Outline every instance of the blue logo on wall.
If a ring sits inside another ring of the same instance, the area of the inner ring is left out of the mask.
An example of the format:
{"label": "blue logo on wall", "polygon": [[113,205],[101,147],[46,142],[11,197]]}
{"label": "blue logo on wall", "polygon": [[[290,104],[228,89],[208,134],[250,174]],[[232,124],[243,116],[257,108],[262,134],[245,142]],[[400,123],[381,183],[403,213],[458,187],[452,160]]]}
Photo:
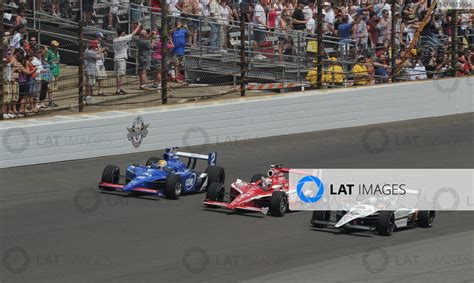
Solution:
{"label": "blue logo on wall", "polygon": [[[320,179],[314,176],[306,176],[301,179],[300,180],[297,185],[297,193],[299,197],[303,202],[310,203],[314,203],[320,200],[322,197],[324,193],[324,185]],[[307,197],[302,191],[304,184],[308,182],[313,182],[319,189],[317,193],[314,197]]]}

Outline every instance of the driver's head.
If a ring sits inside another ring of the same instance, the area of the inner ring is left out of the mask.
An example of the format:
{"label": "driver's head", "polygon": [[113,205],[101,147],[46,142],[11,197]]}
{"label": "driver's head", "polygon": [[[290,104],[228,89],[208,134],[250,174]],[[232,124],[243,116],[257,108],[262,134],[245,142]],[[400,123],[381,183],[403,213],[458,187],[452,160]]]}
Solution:
{"label": "driver's head", "polygon": [[268,188],[267,189],[271,187],[272,183],[272,179],[270,178],[266,178],[262,181],[262,185],[264,188]]}
{"label": "driver's head", "polygon": [[156,167],[159,169],[163,169],[167,166],[167,162],[164,160],[160,160],[156,163]]}

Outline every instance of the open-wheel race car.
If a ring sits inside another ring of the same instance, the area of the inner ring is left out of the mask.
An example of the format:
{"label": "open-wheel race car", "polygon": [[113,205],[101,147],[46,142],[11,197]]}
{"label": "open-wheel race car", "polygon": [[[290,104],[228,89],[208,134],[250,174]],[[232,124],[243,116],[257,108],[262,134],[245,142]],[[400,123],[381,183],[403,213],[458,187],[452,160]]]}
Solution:
{"label": "open-wheel race car", "polygon": [[[355,230],[371,231],[384,236],[389,236],[395,231],[399,229],[415,227],[423,227],[428,228],[432,227],[436,214],[436,210],[425,210],[430,204],[414,205],[417,207],[423,207],[423,210],[416,208],[409,208],[401,206],[395,206],[399,196],[392,196],[390,197],[370,197],[360,200],[348,209],[334,211],[326,210],[318,210],[313,212],[311,223],[315,228],[329,228],[348,231]],[[407,191],[412,194],[418,194],[418,191]],[[392,208],[399,207],[396,209]]]}
{"label": "open-wheel race car", "polygon": [[289,183],[285,173],[289,173],[289,169],[283,168],[282,164],[271,165],[266,175],[261,174],[257,174],[252,177],[249,183],[238,179],[230,187],[230,196],[228,201],[225,201],[225,190],[224,183],[220,182],[212,183],[207,190],[206,197],[204,201],[204,205],[211,208],[217,208],[222,207],[231,210],[253,211],[260,212],[274,216],[283,216],[288,210],[288,197]]}
{"label": "open-wheel race car", "polygon": [[[223,168],[215,165],[217,156],[215,152],[205,155],[178,151],[177,148],[167,148],[162,159],[154,157],[149,158],[145,165],[134,165],[128,166],[125,176],[121,176],[119,167],[112,165],[107,165],[104,170],[102,175],[102,179],[99,185],[99,190],[139,194],[154,195],[171,199],[177,199],[182,193],[202,192],[206,190],[211,183],[223,183],[225,180],[225,173]],[[208,165],[204,173],[195,171],[197,160],[206,160]],[[180,157],[189,159],[187,163],[181,162]]]}

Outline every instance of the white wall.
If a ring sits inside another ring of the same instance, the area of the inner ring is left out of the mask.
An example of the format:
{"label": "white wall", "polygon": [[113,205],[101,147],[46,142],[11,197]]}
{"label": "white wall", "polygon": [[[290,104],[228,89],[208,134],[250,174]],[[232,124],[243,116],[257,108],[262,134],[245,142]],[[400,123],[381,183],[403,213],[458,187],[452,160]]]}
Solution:
{"label": "white wall", "polygon": [[[0,168],[129,153],[156,150],[172,146],[184,146],[263,137],[389,122],[473,112],[474,104],[473,88],[474,77],[441,80],[332,90],[302,92],[271,96],[168,106],[127,111],[114,111],[89,115],[59,116],[49,118],[7,121],[0,122]],[[146,124],[150,124],[147,135],[139,148],[134,148],[127,138],[127,129],[138,115],[142,116]]]}

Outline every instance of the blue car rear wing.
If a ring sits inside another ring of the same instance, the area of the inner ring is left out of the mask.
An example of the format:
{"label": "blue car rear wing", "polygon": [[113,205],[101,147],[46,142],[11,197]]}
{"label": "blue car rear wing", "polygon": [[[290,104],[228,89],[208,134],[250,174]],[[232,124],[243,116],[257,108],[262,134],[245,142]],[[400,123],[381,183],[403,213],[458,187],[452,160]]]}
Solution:
{"label": "blue car rear wing", "polygon": [[175,156],[189,158],[187,166],[189,168],[194,169],[196,164],[197,160],[207,160],[209,166],[215,166],[217,161],[217,154],[216,152],[212,152],[207,155],[193,153],[183,152],[177,151],[177,148],[168,148],[170,149],[166,149],[165,158],[175,155]]}

